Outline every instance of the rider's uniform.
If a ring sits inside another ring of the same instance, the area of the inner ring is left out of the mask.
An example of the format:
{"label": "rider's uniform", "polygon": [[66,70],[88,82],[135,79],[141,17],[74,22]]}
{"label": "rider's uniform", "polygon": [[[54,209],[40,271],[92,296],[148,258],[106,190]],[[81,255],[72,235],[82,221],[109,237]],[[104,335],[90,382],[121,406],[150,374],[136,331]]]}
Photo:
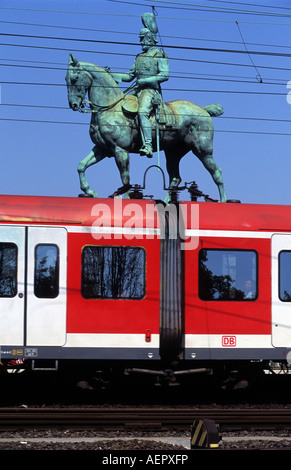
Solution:
{"label": "rider's uniform", "polygon": [[169,76],[169,66],[167,54],[163,51],[154,46],[152,46],[148,51],[137,55],[135,61],[128,74],[129,82],[136,77],[137,83],[134,93],[138,98],[138,107],[139,119],[143,135],[143,140],[144,146],[140,151],[148,156],[152,156],[152,131],[149,118],[154,106],[154,101],[158,103],[161,99],[161,88],[160,83],[167,80]]}

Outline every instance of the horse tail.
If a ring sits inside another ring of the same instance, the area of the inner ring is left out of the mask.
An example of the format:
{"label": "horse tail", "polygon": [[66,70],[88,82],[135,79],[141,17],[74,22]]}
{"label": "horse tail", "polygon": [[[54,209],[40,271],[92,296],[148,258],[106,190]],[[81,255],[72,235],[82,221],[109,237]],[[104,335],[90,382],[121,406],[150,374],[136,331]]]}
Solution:
{"label": "horse tail", "polygon": [[203,109],[204,109],[208,112],[210,116],[217,117],[223,114],[224,111],[221,105],[217,104],[212,104],[210,105],[204,106]]}

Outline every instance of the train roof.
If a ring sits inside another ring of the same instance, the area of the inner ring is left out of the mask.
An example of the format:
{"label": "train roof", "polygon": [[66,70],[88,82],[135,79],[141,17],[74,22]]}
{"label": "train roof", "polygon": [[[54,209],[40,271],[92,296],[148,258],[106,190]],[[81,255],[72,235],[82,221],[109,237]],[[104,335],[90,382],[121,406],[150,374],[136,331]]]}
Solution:
{"label": "train roof", "polygon": [[[199,229],[203,230],[207,230],[250,231],[260,231],[287,232],[291,230],[291,206],[285,205],[252,204],[238,203],[223,203],[203,202],[199,204],[199,215],[197,214],[199,218]],[[194,215],[191,216],[191,203],[185,203],[187,206],[187,215],[186,224],[187,228],[192,228]]]}
{"label": "train roof", "polygon": [[[122,225],[130,216],[131,207],[129,205],[136,201],[125,199],[120,199],[106,198],[108,199],[85,197],[64,197],[42,196],[26,196],[0,195],[0,222],[14,223],[33,224],[73,225],[90,226],[95,223],[98,218],[102,217],[102,223],[106,226]],[[154,206],[156,202],[149,200],[138,200],[140,211],[136,214],[135,223],[135,227],[145,227],[147,223],[146,215],[150,215],[154,211],[146,210],[147,206]],[[123,222],[120,218],[120,213],[123,217]]]}
{"label": "train roof", "polygon": [[[114,199],[110,198],[102,199],[83,197],[71,197],[0,195],[0,222],[5,223],[29,224],[73,225],[90,226],[95,223],[102,213],[102,224],[109,226],[123,226],[134,215],[134,227],[159,226],[159,220],[155,210],[158,202],[150,199]],[[204,230],[233,230],[248,231],[253,230],[285,232],[291,230],[291,206],[285,205],[272,205],[235,203],[201,202],[179,201],[179,205],[182,209],[187,228],[198,228]]]}

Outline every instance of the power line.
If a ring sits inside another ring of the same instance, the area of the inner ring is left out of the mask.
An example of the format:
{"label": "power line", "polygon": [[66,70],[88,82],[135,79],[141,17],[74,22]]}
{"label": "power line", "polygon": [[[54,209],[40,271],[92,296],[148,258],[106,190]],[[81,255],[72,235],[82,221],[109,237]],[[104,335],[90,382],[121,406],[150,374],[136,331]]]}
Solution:
{"label": "power line", "polygon": [[257,77],[256,77],[262,84],[262,80],[263,81],[259,71],[253,61],[251,55],[248,50],[242,34],[238,21],[236,21],[237,26],[243,43],[250,60],[254,67],[257,73]]}
{"label": "power line", "polygon": [[[0,20],[0,23],[19,25],[42,27],[56,28],[76,30],[81,31],[88,31],[92,32],[116,34],[128,35],[132,35],[136,36],[136,32],[125,31],[117,30],[119,31],[112,30],[108,30],[89,28],[85,28],[69,26],[54,25],[40,24],[34,23],[20,22]],[[230,44],[242,44],[238,41],[234,41],[219,39],[210,39],[180,36],[168,35],[163,34],[163,38],[173,39],[177,39],[189,41],[189,40],[194,41],[214,42],[218,43],[218,42]],[[245,42],[245,44],[254,46],[269,47],[282,48],[286,48],[290,49],[291,47],[285,44],[281,45],[275,44],[269,44],[259,43]]]}
{"label": "power line", "polygon": [[[170,57],[171,61],[191,62],[200,63],[221,65],[228,66],[251,67],[249,64],[241,64],[225,62],[218,61],[204,60],[194,59],[175,57]],[[69,49],[56,47],[40,46],[30,45],[14,44],[0,43],[0,46],[19,47],[30,48],[34,48],[48,50],[66,51],[68,54],[70,51]],[[79,49],[74,51],[74,53],[83,53],[113,55],[117,56],[115,52],[103,51],[91,51]],[[289,68],[281,67],[277,67],[257,65],[262,69],[277,70],[275,71],[284,70],[289,70]],[[135,57],[135,54],[123,53],[118,52],[119,57],[120,56]]]}
{"label": "power line", "polygon": [[239,2],[224,0],[206,0],[208,1],[218,3],[227,3],[241,5],[245,5],[253,7],[259,6],[257,7],[270,8],[275,9],[286,10],[290,11],[291,9],[291,8],[287,7],[283,7],[274,5],[267,5],[251,4],[243,2]]}
{"label": "power line", "polygon": [[[76,11],[64,10],[58,10],[40,9],[30,8],[8,7],[4,7],[0,6],[0,9],[6,10],[21,11],[30,11],[35,12],[67,14],[88,15],[92,16],[93,15],[114,17],[139,18],[139,15],[134,15],[113,13],[93,12]],[[175,20],[207,21],[210,22],[234,22],[231,20],[207,19],[195,18],[185,17],[187,18],[177,17],[171,17],[159,16],[160,19]],[[288,23],[272,23],[248,21],[248,22],[244,21],[244,23],[258,24],[281,25],[291,25]],[[146,6],[146,5],[138,3],[134,3],[141,6]],[[164,8],[166,7],[160,6],[159,7]],[[130,3],[128,2],[121,2],[124,3]],[[132,1],[130,4],[133,5]]]}
{"label": "power line", "polygon": [[[214,80],[220,82],[244,83],[249,84],[257,84],[252,77],[231,76],[223,75],[203,74],[192,74],[185,72],[179,72],[178,76],[175,72],[168,77],[172,80],[174,79],[199,80]],[[64,63],[62,67],[55,67],[31,65],[6,64],[1,63],[0,62],[0,66],[9,67],[27,68],[32,69],[49,70],[66,71],[67,69]],[[276,79],[277,81],[281,81],[284,83],[273,82],[272,79],[264,78],[264,84],[271,85],[285,86],[289,79]],[[104,70],[103,73],[107,73]],[[186,76],[182,74],[188,74]],[[3,59],[0,58],[0,60],[5,60]],[[194,75],[199,75],[195,77]]]}
{"label": "power line", "polygon": [[[223,116],[223,115],[219,117],[219,119],[240,120],[244,120],[269,122],[290,123],[291,123],[291,119],[280,119],[260,117],[236,116]],[[2,103],[1,106],[30,108],[45,109],[63,110],[67,111],[70,110],[68,106],[62,106],[40,105],[25,104],[13,103]],[[179,113],[178,116],[182,117],[190,116],[187,114],[183,114]],[[122,111],[120,111],[112,110],[112,113],[122,113]]]}
{"label": "power line", "polygon": [[[88,123],[58,121],[38,120],[29,119],[7,118],[0,118],[0,121],[15,122],[39,123],[49,124],[53,124],[76,125],[87,125],[88,127]],[[215,129],[214,133],[215,132],[223,133],[246,134],[266,135],[270,135],[289,136],[291,135],[290,133],[270,132],[250,131],[230,130],[223,130]]]}
{"label": "power line", "polygon": [[[168,88],[164,88],[165,91],[189,92],[202,93],[211,93],[216,92],[214,93],[239,94],[257,95],[266,96],[264,95],[273,96],[285,96],[287,93],[273,92],[259,92],[253,91],[231,90],[218,90],[196,89],[192,89]],[[62,87],[66,87],[66,84],[54,83],[29,82],[19,82],[1,81],[1,84],[10,85],[15,85],[38,86],[45,86]],[[109,89],[113,87],[110,86],[106,87],[99,85],[95,85],[96,87],[105,88]]]}
{"label": "power line", "polygon": [[[252,68],[252,65],[239,63],[233,63],[207,60],[193,59],[189,59],[171,57],[171,61],[179,61],[201,63],[212,64],[217,65],[234,66]],[[4,60],[16,62],[41,63],[39,64],[56,64],[55,62],[39,61],[22,59],[18,59],[2,58],[0,60]],[[278,70],[285,71],[290,71],[290,68],[282,67],[278,67],[259,65],[260,69],[266,69],[280,71]],[[105,54],[116,55],[116,53],[109,52],[103,51],[88,51],[78,50],[74,52],[96,53],[101,54]],[[135,57],[135,54],[128,54],[118,53],[118,55],[123,55],[128,56]],[[57,63],[57,65],[63,65],[67,67],[67,64],[61,63]],[[8,46],[18,46],[13,44],[8,44]],[[21,46],[24,47],[31,47],[29,46]],[[67,51],[67,49],[61,49]],[[186,73],[185,71],[181,73]]]}
{"label": "power line", "polygon": [[[187,4],[179,2],[168,1],[162,0],[147,0],[151,2],[155,2],[155,6],[156,8],[173,9],[196,11],[200,11],[220,13],[234,14],[244,14],[258,16],[264,16],[277,17],[290,18],[291,16],[290,14],[279,13],[254,10],[248,10],[235,8],[223,7],[212,6],[212,7],[206,5],[192,4]],[[116,3],[129,4],[133,4],[143,6],[146,6],[142,4],[134,2],[130,2],[122,0],[106,0]],[[160,5],[156,5],[157,1]]]}
{"label": "power line", "polygon": [[10,7],[6,7],[0,6],[1,11],[2,10],[23,11],[28,11],[48,13],[63,13],[67,14],[88,15],[105,16],[126,17],[139,17],[138,15],[120,14],[115,13],[93,12],[80,11],[64,10],[39,9],[35,8],[28,8]]}
{"label": "power line", "polygon": [[[260,55],[267,56],[286,57],[290,58],[291,54],[285,53],[274,52],[258,51],[252,51],[214,48],[209,48],[190,46],[163,45],[164,48],[173,49],[209,52],[213,52],[230,53]],[[23,38],[38,39],[46,39],[51,40],[85,42],[102,44],[134,46],[140,46],[140,43],[135,43],[116,41],[103,40],[87,39],[81,39],[57,37],[49,36],[31,35],[11,33],[0,33],[0,36],[19,37]]]}
{"label": "power line", "polygon": [[[170,5],[174,5],[175,6],[170,6],[156,5],[156,8],[161,8],[180,9],[194,11],[202,11],[209,12],[222,13],[233,14],[233,13],[241,15],[260,16],[277,17],[290,18],[291,14],[272,12],[257,10],[250,10],[234,8],[213,6],[202,5],[196,4],[187,4],[179,2],[166,1],[162,0],[147,0],[152,1]],[[120,3],[125,3],[119,0],[106,0]],[[253,4],[248,6],[254,6]],[[260,7],[260,5],[255,5]]]}

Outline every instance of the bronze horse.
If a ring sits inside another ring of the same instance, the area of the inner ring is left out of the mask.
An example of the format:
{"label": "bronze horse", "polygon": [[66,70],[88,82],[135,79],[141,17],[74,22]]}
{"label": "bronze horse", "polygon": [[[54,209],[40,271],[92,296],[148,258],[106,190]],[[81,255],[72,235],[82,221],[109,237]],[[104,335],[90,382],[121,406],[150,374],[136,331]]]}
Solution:
{"label": "bronze horse", "polygon": [[[66,79],[70,109],[75,111],[83,109],[87,92],[91,115],[90,136],[94,146],[89,155],[80,162],[78,168],[81,189],[85,194],[98,197],[97,193],[90,188],[85,176],[86,169],[107,157],[114,157],[120,173],[122,183],[127,186],[130,182],[129,167],[129,153],[139,153],[141,142],[139,128],[133,114],[129,114],[124,109],[125,94],[121,90],[109,73],[99,66],[85,62],[80,62],[70,54]],[[169,177],[169,188],[177,187],[181,181],[179,170],[179,163],[182,157],[191,151],[196,155],[209,172],[218,188],[221,203],[227,200],[223,182],[221,169],[217,165],[213,157],[213,139],[214,131],[211,116],[220,116],[223,112],[221,105],[210,105],[202,108],[195,104],[184,100],[175,100],[164,104],[165,112],[165,121],[162,127],[160,122],[159,141],[160,149],[164,151],[166,159],[166,165]],[[156,131],[155,116],[152,116],[153,138],[153,144],[156,140]],[[171,202],[171,189],[164,201]]]}

